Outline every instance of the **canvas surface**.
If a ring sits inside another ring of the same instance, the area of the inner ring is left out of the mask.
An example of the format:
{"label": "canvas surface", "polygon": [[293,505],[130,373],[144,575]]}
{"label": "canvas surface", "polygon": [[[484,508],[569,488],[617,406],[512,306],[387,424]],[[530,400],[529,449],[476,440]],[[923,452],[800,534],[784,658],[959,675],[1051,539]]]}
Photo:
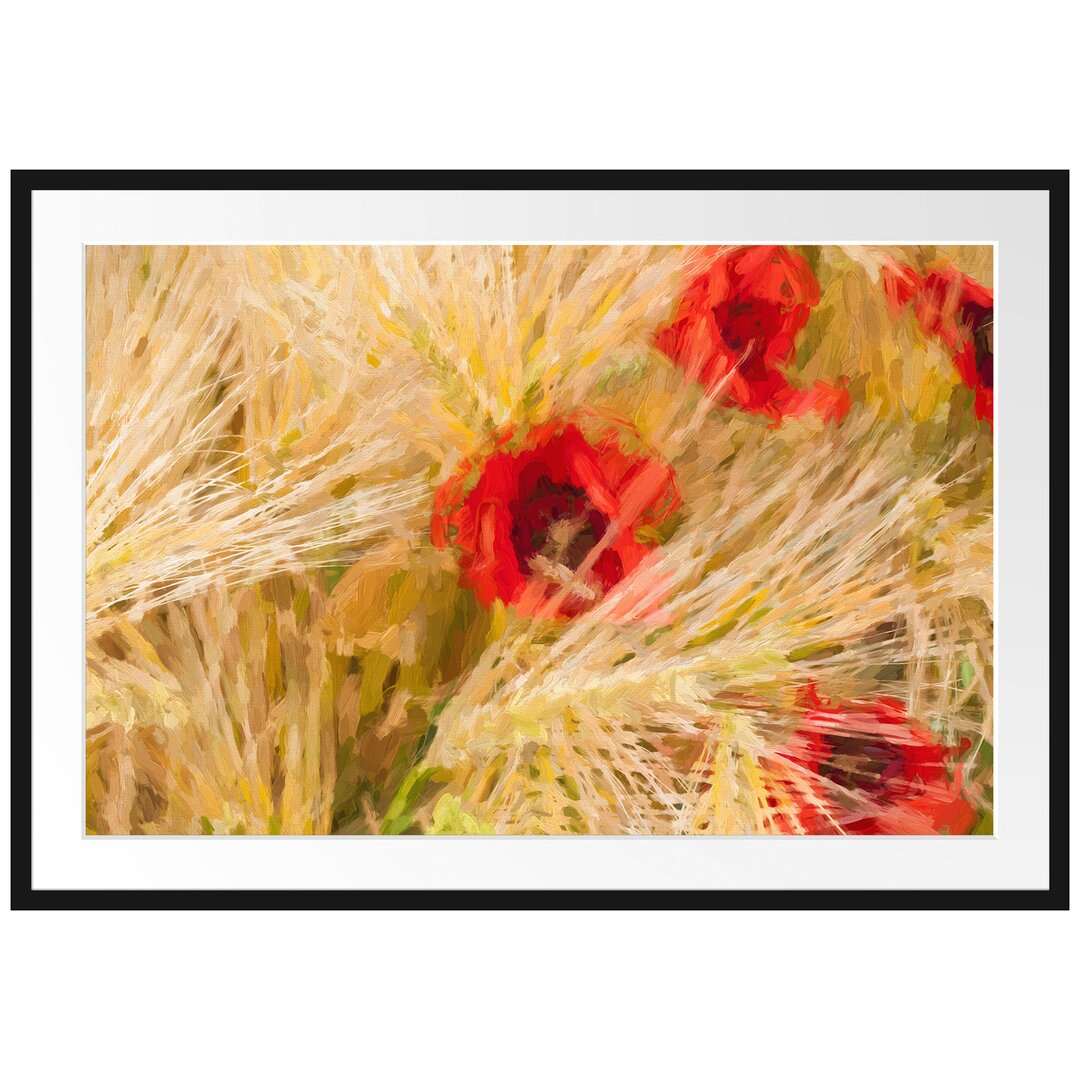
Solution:
{"label": "canvas surface", "polygon": [[86,831],[93,833],[911,834],[993,832],[993,249],[988,247],[438,247],[92,247],[87,249],[87,628]]}

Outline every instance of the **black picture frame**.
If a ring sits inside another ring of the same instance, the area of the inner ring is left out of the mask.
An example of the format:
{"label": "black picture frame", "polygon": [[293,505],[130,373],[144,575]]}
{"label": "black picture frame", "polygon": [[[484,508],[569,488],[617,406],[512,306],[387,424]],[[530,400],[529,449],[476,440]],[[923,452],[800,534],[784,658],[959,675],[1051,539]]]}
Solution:
{"label": "black picture frame", "polygon": [[[1049,330],[1055,389],[1050,399],[1051,489],[1060,493],[1068,488],[1069,170],[575,171],[364,171],[14,170],[11,175],[11,446],[13,519],[29,520],[31,506],[30,411],[32,350],[30,265],[34,191],[53,190],[591,190],[1038,190],[1049,194],[1050,250]],[[32,887],[31,688],[29,679],[11,681],[11,906],[13,910],[445,909],[449,908],[585,910],[620,908],[660,910],[790,909],[883,910],[1066,910],[1069,905],[1069,823],[1068,498],[1051,500],[1049,557],[1056,590],[1049,603],[1054,631],[1048,662],[1056,673],[1050,683],[1049,887],[1045,889],[875,890],[307,890],[140,890],[36,889]],[[34,618],[30,568],[32,555],[27,531],[13,538],[10,587],[13,612],[20,612],[21,627],[12,627],[12,673],[30,672],[30,635],[25,620]]]}

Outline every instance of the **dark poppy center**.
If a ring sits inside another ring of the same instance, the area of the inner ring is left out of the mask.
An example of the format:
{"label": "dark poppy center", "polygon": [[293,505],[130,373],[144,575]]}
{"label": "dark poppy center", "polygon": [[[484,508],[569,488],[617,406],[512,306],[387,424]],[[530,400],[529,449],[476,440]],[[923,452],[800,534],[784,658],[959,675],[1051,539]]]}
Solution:
{"label": "dark poppy center", "polygon": [[510,508],[512,519],[511,538],[521,573],[527,576],[535,572],[537,558],[573,571],[578,568],[590,550],[595,546],[607,527],[607,518],[594,507],[583,489],[569,483],[555,483],[548,474],[542,474],[532,481],[520,499],[512,502]]}
{"label": "dark poppy center", "polygon": [[976,367],[981,384],[989,388],[993,388],[993,320],[992,315],[983,322],[975,332],[974,341]]}
{"label": "dark poppy center", "polygon": [[830,750],[829,757],[819,765],[818,773],[844,789],[868,792],[880,791],[892,778],[903,772],[905,757],[903,750],[885,740],[872,740],[863,738],[830,736],[826,740]]}
{"label": "dark poppy center", "polygon": [[967,304],[963,312],[963,320],[972,332],[977,376],[981,385],[988,388],[993,388],[993,311],[976,304]]}
{"label": "dark poppy center", "polygon": [[776,306],[753,300],[738,299],[718,305],[712,310],[719,334],[725,346],[740,361],[740,365],[744,370],[759,367],[765,343],[779,332],[779,312]]}

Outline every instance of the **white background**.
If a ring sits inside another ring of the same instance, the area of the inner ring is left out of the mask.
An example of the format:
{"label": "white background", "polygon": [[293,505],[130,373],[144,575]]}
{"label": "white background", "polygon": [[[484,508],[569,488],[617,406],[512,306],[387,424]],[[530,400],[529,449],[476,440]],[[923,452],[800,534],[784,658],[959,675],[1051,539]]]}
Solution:
{"label": "white background", "polygon": [[[7,52],[1,71],[3,167],[1065,167],[1077,165],[1073,44],[1054,5],[967,5],[717,5],[608,3],[468,4],[183,4],[22,5],[6,17]],[[1043,1075],[1073,1059],[1078,924],[1072,915],[938,913],[518,914],[18,914],[2,916],[0,1054],[18,1076],[324,1075],[341,1071],[403,1075],[647,1075],[657,1073],[902,1077]],[[6,590],[0,590],[0,685],[10,687]],[[9,277],[5,228],[0,274],[6,360]],[[6,377],[0,428],[10,430]],[[0,807],[8,807],[7,776],[0,777]],[[0,856],[6,893],[6,845]]]}

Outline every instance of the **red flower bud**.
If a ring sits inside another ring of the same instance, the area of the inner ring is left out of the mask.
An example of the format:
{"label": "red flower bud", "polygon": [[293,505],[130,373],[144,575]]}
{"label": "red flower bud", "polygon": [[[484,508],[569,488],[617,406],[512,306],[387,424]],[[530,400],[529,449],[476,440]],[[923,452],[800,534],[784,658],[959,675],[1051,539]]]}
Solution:
{"label": "red flower bud", "polygon": [[882,286],[895,312],[911,304],[924,334],[939,338],[952,353],[953,362],[964,384],[975,391],[974,411],[976,418],[993,421],[993,293],[950,265],[932,270],[923,277],[910,267],[888,261],[882,268]]}
{"label": "red flower bud", "polygon": [[950,781],[948,762],[970,746],[966,741],[956,749],[941,745],[929,731],[915,727],[900,700],[886,697],[869,700],[831,703],[819,697],[813,682],[800,693],[797,703],[803,713],[800,725],[780,756],[796,767],[790,779],[781,782],[781,787],[798,805],[798,827],[809,833],[893,834],[968,833],[977,815],[962,797],[959,771]]}
{"label": "red flower bud", "polygon": [[785,371],[795,359],[797,338],[820,299],[820,289],[811,268],[801,256],[783,247],[740,247],[718,257],[706,272],[692,281],[684,293],[673,324],[657,333],[656,346],[686,372],[687,377],[701,383],[717,402],[779,419],[817,411],[825,419],[841,420],[851,405],[846,388],[822,382],[804,390],[790,384]]}

